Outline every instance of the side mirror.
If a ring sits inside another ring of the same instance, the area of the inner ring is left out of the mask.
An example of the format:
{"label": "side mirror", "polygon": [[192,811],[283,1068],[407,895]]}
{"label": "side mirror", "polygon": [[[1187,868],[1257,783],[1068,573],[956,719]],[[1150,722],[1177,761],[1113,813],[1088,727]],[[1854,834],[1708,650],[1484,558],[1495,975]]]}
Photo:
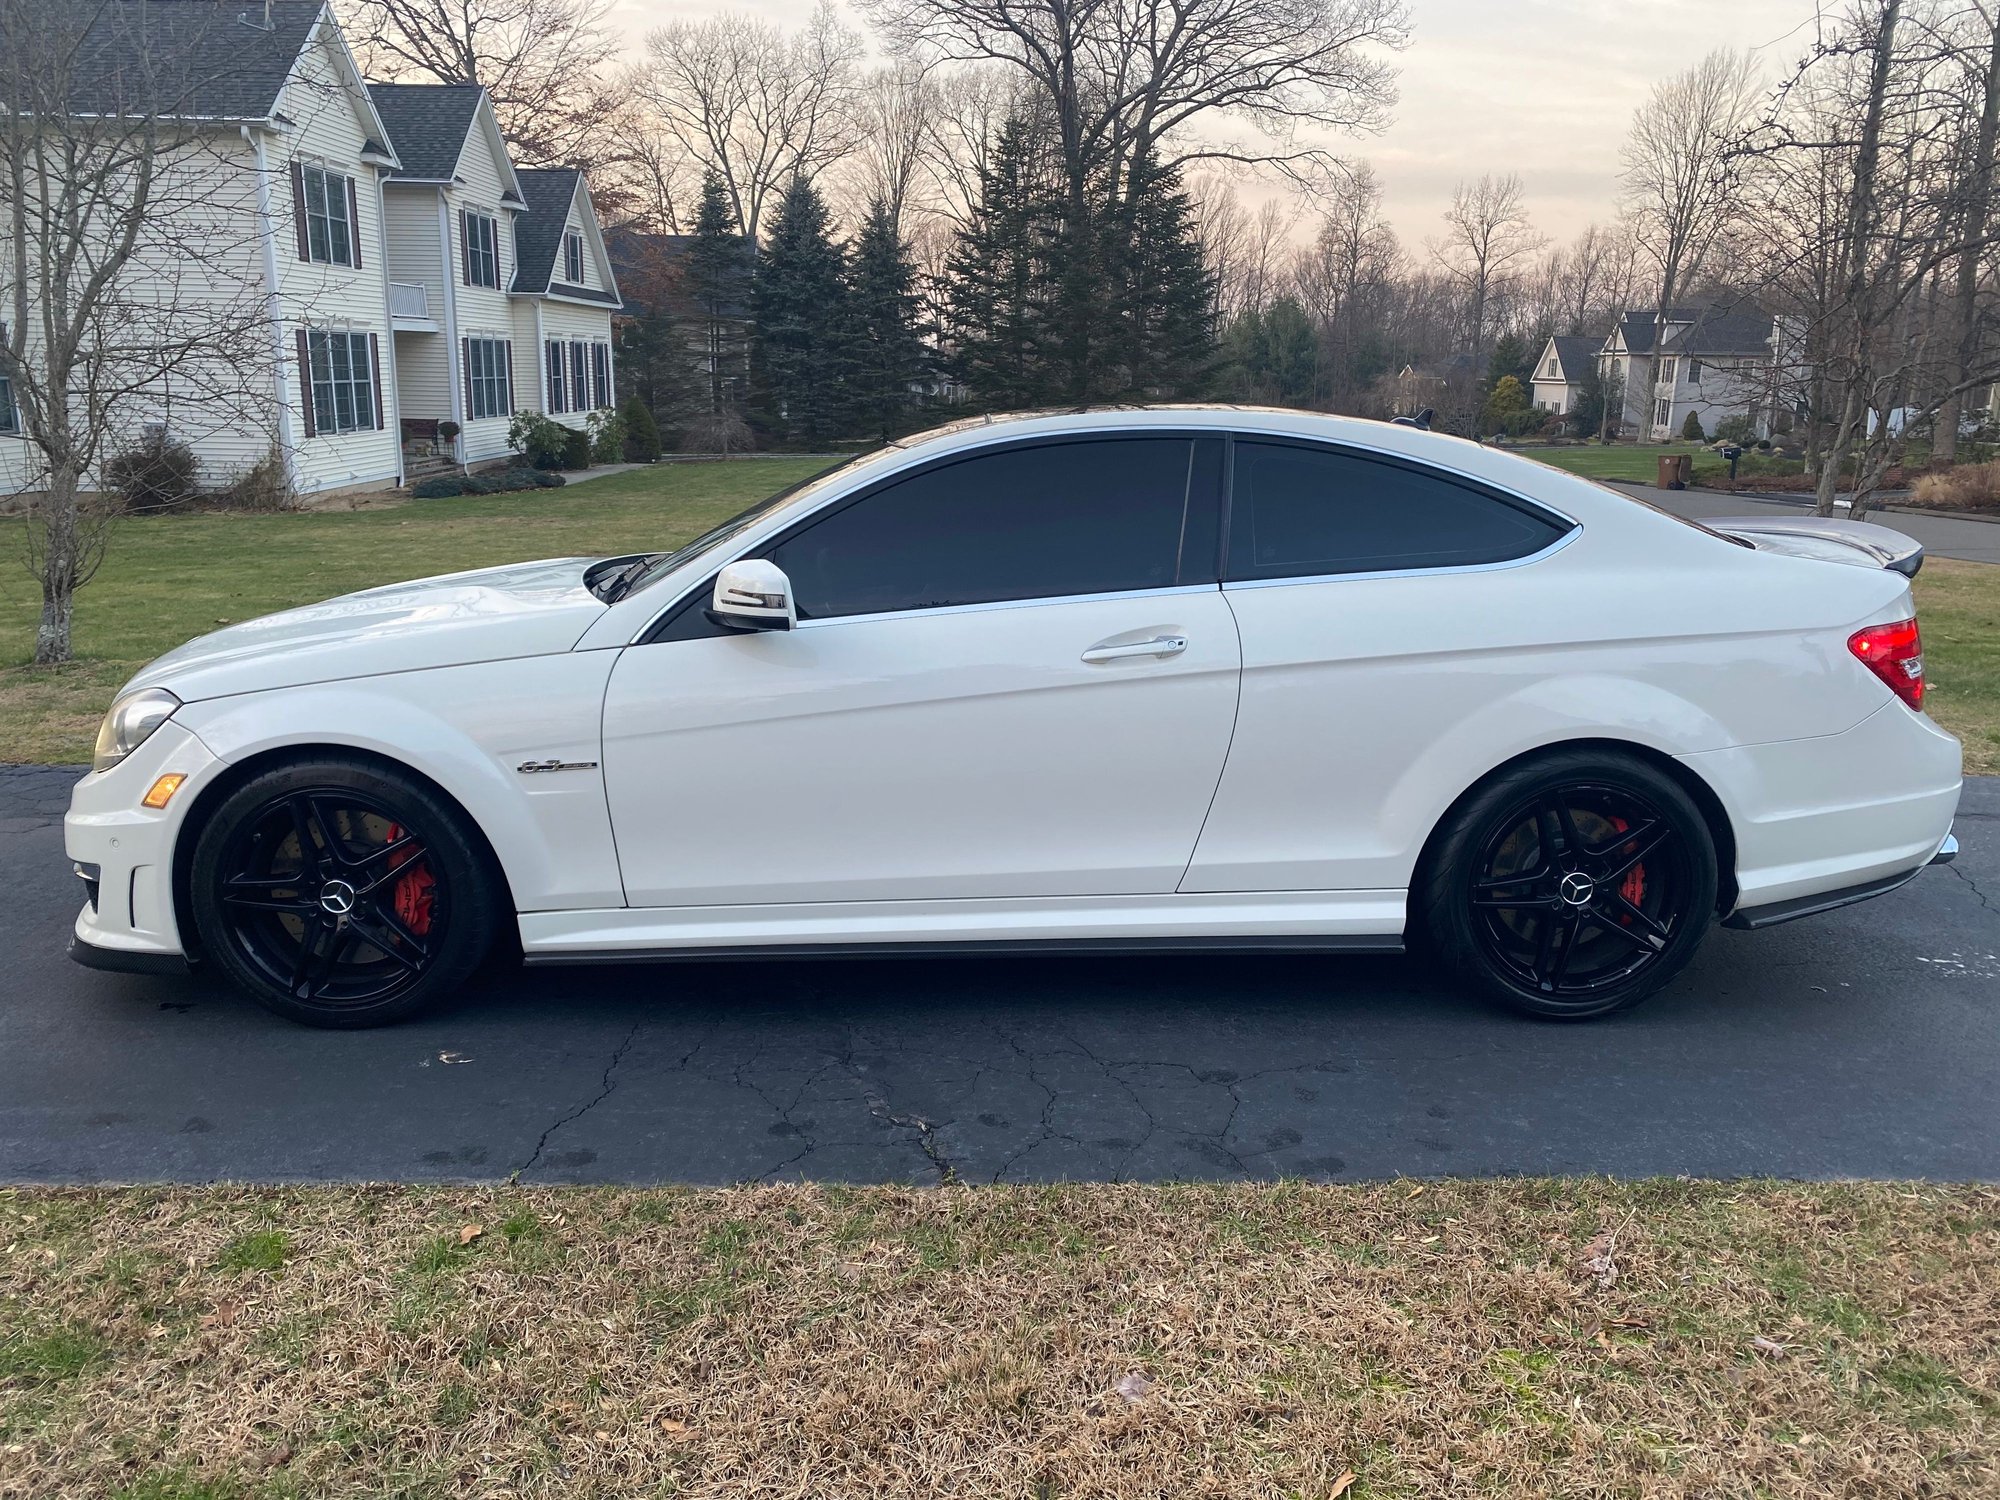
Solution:
{"label": "side mirror", "polygon": [[745,631],[791,630],[796,623],[796,610],[789,581],[782,570],[766,559],[744,559],[724,565],[717,577],[708,616],[712,621],[729,629]]}

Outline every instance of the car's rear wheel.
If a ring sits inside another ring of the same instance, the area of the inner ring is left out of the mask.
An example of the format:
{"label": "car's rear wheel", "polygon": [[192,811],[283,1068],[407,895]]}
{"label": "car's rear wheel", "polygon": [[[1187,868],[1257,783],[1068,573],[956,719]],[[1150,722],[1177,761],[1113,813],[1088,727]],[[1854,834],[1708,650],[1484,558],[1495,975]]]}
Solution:
{"label": "car's rear wheel", "polygon": [[1531,1015],[1554,1019],[1587,1019],[1630,1007],[1665,985],[1688,963],[1713,918],[1718,889],[1715,843],[1699,810],[1675,780],[1638,759],[1598,751],[1557,752],[1501,773],[1479,789],[1456,811],[1426,863],[1419,891],[1419,928],[1436,956],[1454,973]]}
{"label": "car's rear wheel", "polygon": [[372,763],[326,759],[291,763],[258,775],[229,795],[199,833],[191,868],[191,900],[204,954],[266,1008],[306,1024],[339,1029],[378,1025],[408,1018],[457,988],[479,963],[494,938],[497,886],[475,835],[458,809],[416,778]]}

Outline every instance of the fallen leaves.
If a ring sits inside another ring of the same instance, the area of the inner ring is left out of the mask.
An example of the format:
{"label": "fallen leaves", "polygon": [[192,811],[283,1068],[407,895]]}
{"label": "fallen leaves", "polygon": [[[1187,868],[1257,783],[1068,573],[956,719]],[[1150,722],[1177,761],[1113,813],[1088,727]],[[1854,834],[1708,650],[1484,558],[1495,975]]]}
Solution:
{"label": "fallen leaves", "polygon": [[466,1223],[460,1229],[457,1236],[458,1244],[462,1247],[467,1246],[485,1234],[484,1226],[477,1223]]}
{"label": "fallen leaves", "polygon": [[1344,1470],[1334,1481],[1327,1493],[1329,1500],[1339,1500],[1339,1497],[1347,1493],[1356,1482],[1357,1476],[1353,1470]]}
{"label": "fallen leaves", "polygon": [[1129,1406],[1139,1405],[1154,1390],[1154,1382],[1142,1373],[1134,1371],[1123,1376],[1114,1384],[1114,1391]]}
{"label": "fallen leaves", "polygon": [[1758,1334],[1751,1339],[1751,1348],[1758,1354],[1766,1358],[1774,1360],[1785,1358],[1789,1352],[1789,1346],[1764,1334]]}
{"label": "fallen leaves", "polygon": [[1608,1289],[1616,1281],[1619,1271],[1616,1259],[1617,1235],[1613,1230],[1607,1229],[1602,1231],[1587,1244],[1579,1258],[1579,1263],[1583,1270],[1592,1275],[1600,1289]]}

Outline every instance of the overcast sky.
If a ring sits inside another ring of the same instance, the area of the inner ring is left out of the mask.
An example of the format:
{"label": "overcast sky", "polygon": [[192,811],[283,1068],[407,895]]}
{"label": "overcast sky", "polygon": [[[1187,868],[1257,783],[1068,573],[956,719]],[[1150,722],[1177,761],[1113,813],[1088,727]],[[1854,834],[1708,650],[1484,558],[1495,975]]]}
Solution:
{"label": "overcast sky", "polygon": [[[1407,0],[1414,19],[1414,41],[1398,58],[1401,98],[1391,127],[1379,137],[1337,142],[1336,149],[1372,159],[1383,184],[1388,213],[1399,235],[1413,250],[1437,230],[1455,181],[1489,172],[1519,172],[1538,228],[1559,240],[1611,215],[1620,142],[1630,115],[1657,77],[1683,69],[1719,45],[1755,48],[1773,77],[1786,68],[1811,39],[1816,11],[1830,0],[1481,0]],[[755,0],[734,4],[689,0],[619,0],[617,18],[636,37],[668,17],[739,9],[792,25],[809,13],[812,0]]]}

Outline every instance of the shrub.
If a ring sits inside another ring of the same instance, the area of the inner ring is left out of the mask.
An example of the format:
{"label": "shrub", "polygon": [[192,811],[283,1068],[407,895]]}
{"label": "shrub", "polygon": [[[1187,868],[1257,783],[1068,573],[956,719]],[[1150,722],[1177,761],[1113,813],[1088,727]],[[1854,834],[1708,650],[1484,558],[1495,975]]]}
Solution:
{"label": "shrub", "polygon": [[1936,473],[1924,475],[1917,480],[1912,493],[1912,503],[1919,506],[1974,510],[2000,508],[2000,460],[1979,464],[1964,464]]}
{"label": "shrub", "polygon": [[699,414],[688,421],[683,431],[681,447],[682,452],[724,454],[747,450],[751,445],[751,432],[744,420],[733,411],[712,411]]}
{"label": "shrub", "polygon": [[293,503],[294,496],[281,454],[274,447],[256,464],[236,475],[225,485],[205,496],[206,502],[220,509],[256,511],[274,511],[286,509]]}
{"label": "shrub", "polygon": [[601,408],[591,411],[586,418],[586,426],[591,442],[591,459],[597,463],[614,463],[622,460],[626,431],[625,420],[619,413],[609,408]]}
{"label": "shrub", "polygon": [[199,461],[190,446],[166,434],[163,429],[153,429],[137,443],[114,456],[106,466],[106,478],[128,512],[145,512],[169,509],[192,500],[199,492]]}
{"label": "shrub", "polygon": [[662,455],[662,444],[660,431],[650,410],[636,393],[627,398],[622,413],[625,426],[623,457],[627,462],[653,463]]}
{"label": "shrub", "polygon": [[456,422],[448,419],[439,421],[436,426],[437,438],[445,444],[450,444],[457,438],[461,430],[460,425]]}
{"label": "shrub", "polygon": [[485,495],[516,492],[530,489],[563,487],[567,481],[560,475],[522,466],[515,466],[503,470],[483,474],[434,476],[412,487],[411,493],[414,498],[445,498],[466,495]]}
{"label": "shrub", "polygon": [[562,468],[570,470],[586,470],[592,465],[594,443],[590,432],[578,429],[565,428],[565,443],[561,463]]}
{"label": "shrub", "polygon": [[1716,425],[1713,436],[1717,441],[1743,446],[1755,441],[1753,424],[1748,414],[1737,414],[1723,419]]}
{"label": "shrub", "polygon": [[511,420],[508,435],[509,445],[535,467],[542,470],[562,467],[570,429],[543,414],[530,411],[520,411]]}
{"label": "shrub", "polygon": [[1706,440],[1706,435],[1698,414],[1691,409],[1685,419],[1681,429],[1681,436],[1684,441],[1700,443]]}

